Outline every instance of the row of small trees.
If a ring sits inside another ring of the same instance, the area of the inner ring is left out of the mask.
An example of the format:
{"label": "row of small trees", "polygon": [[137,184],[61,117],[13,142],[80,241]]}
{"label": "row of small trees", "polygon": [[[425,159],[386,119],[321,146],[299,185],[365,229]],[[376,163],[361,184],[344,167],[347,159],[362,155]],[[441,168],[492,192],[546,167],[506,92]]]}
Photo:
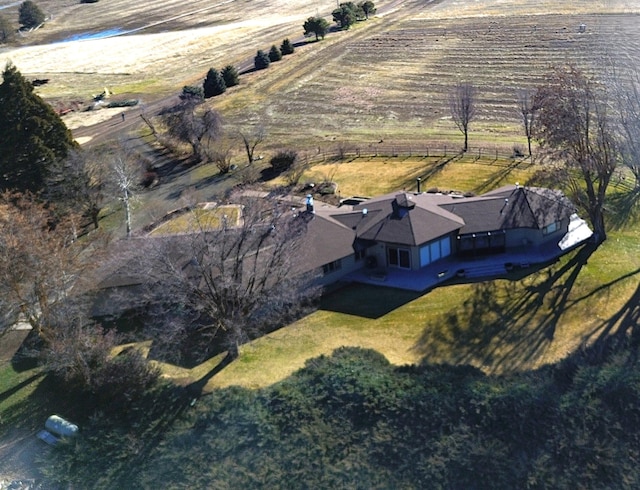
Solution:
{"label": "row of small trees", "polygon": [[[339,7],[332,12],[333,20],[343,29],[348,29],[356,22],[360,20],[368,20],[370,15],[373,15],[376,11],[375,5],[371,0],[367,0],[356,4],[352,2],[339,3]],[[304,22],[303,27],[305,36],[314,35],[316,40],[323,39],[329,31],[330,25],[327,20],[319,16],[311,16]]]}
{"label": "row of small trees", "polygon": [[258,50],[254,59],[254,66],[256,70],[260,70],[268,68],[270,64],[282,60],[283,56],[294,54],[295,48],[289,39],[284,39],[280,46],[272,45],[269,51],[266,53],[262,50]]}
{"label": "row of small trees", "polygon": [[[227,88],[235,86],[239,84],[239,74],[235,66],[228,65],[219,71],[214,68],[210,68],[203,83],[202,92],[202,97],[209,98],[223,94]],[[263,50],[258,50],[254,60],[255,70],[267,69],[270,63],[280,61],[282,57],[293,53],[295,49],[289,39],[284,39],[279,48],[274,44],[266,54]],[[189,86],[188,90],[194,95],[200,95],[199,90]]]}

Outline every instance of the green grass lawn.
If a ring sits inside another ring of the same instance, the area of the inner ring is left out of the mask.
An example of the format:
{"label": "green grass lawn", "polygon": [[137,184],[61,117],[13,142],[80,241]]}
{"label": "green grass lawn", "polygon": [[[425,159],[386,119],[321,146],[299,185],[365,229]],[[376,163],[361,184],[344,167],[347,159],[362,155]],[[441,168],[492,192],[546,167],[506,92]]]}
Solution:
{"label": "green grass lawn", "polygon": [[[392,289],[358,285],[348,286],[324,298],[321,309],[294,323],[244,346],[240,358],[216,375],[208,384],[208,388],[237,384],[254,387],[267,385],[284,378],[303,365],[309,359],[344,345],[369,347],[381,352],[394,364],[416,363],[424,359],[440,363],[470,363],[492,373],[528,369],[559,360],[612,325],[634,295],[640,270],[639,226],[629,226],[610,233],[609,239],[582,264],[579,252],[572,252],[555,264],[527,275],[472,284],[459,284],[440,287],[421,296]],[[402,188],[415,189],[415,178],[421,176],[423,190],[434,189],[481,193],[505,184],[526,183],[535,168],[526,161],[466,155],[454,159],[439,157],[398,157],[356,158],[342,163],[318,164],[309,169],[303,180],[320,181],[329,178],[337,182],[341,196],[358,195],[373,196]],[[191,370],[164,365],[165,374],[181,383],[201,378],[220,361],[219,356]]]}
{"label": "green grass lawn", "polygon": [[[640,253],[639,228],[637,224],[611,233],[608,240],[583,263],[581,252],[571,252],[551,266],[509,279],[443,286],[422,295],[380,287],[352,285],[326,296],[320,310],[292,324],[244,346],[241,357],[217,375],[209,384],[209,388],[237,384],[253,387],[268,385],[285,377],[304,365],[305,361],[344,345],[369,347],[381,352],[394,364],[416,363],[424,359],[438,363],[469,363],[491,372],[531,369],[558,360],[607,329],[616,328],[616,320],[625,310],[634,296],[640,273]],[[338,183],[341,195],[376,195],[404,187],[414,188],[416,176],[423,176],[423,189],[435,188],[481,193],[505,184],[526,181],[534,169],[526,162],[510,160],[477,159],[471,156],[444,163],[442,158],[394,158],[356,159],[344,163],[315,165],[307,173],[306,180],[322,180],[328,173]],[[181,370],[175,376],[199,378],[218,361],[213,359],[191,373]]]}
{"label": "green grass lawn", "polygon": [[553,265],[519,278],[443,286],[422,295],[380,287],[352,285],[333,293],[324,299],[320,310],[292,324],[244,346],[240,358],[214,377],[207,388],[235,385],[251,387],[267,386],[288,376],[311,358],[328,353],[341,346],[359,346],[374,349],[384,354],[392,363],[400,365],[426,360],[433,363],[471,364],[493,373],[530,369],[557,361],[606,330],[617,328],[617,318],[632,308],[640,276],[640,247],[637,228],[615,233],[583,264],[579,264],[580,251],[572,252]]}
{"label": "green grass lawn", "polygon": [[25,428],[33,431],[36,418],[39,422],[41,412],[39,404],[33,402],[32,396],[44,379],[39,369],[35,368],[22,371],[18,371],[8,362],[0,365],[0,435],[4,433],[11,428]]}

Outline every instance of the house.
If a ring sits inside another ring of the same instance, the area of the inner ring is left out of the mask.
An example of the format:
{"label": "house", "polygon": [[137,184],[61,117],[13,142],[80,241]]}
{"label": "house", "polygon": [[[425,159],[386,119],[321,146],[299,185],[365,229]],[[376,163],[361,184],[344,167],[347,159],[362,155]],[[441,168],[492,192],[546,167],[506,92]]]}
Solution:
{"label": "house", "polygon": [[503,187],[479,196],[470,197],[454,194],[397,192],[371,199],[352,206],[333,207],[312,205],[313,218],[308,223],[309,245],[307,267],[322,270],[321,284],[327,285],[339,280],[375,283],[385,282],[391,286],[422,291],[454,276],[477,277],[501,275],[514,267],[549,262],[588,239],[593,234],[585,222],[578,217],[574,205],[559,191],[543,188],[512,185]]}
{"label": "house", "polygon": [[[550,189],[515,185],[503,187],[479,196],[467,197],[457,194],[397,192],[369,199],[356,199],[353,204],[338,207],[314,203],[310,195],[303,210],[296,209],[287,219],[301,221],[304,237],[297,243],[301,254],[289,270],[289,274],[312,273],[318,285],[327,286],[340,281],[363,282],[422,292],[454,277],[498,277],[515,268],[548,263],[587,240],[593,234],[586,223],[576,215],[574,206],[561,192]],[[188,268],[192,258],[184,251],[193,248],[194,236],[188,233],[161,237],[143,236],[120,242],[114,255],[117,264],[106,264],[96,283],[99,291],[94,306],[95,316],[116,316],[122,311],[145,307],[145,283],[149,283],[149,276],[139,271],[149,248],[171,250],[176,263]],[[284,209],[300,203],[286,198],[277,198]]]}

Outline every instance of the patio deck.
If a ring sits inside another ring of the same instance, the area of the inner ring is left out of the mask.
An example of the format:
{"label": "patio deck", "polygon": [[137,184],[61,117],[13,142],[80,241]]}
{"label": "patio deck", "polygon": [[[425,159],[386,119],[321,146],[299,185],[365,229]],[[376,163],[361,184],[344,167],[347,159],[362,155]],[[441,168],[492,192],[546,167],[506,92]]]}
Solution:
{"label": "patio deck", "polygon": [[462,283],[466,280],[491,279],[507,276],[511,270],[522,269],[546,264],[550,264],[569,251],[584,244],[587,240],[582,240],[569,249],[562,250],[557,244],[551,243],[540,247],[515,249],[504,253],[472,258],[463,258],[451,256],[424,267],[416,271],[393,268],[362,269],[353,272],[344,277],[343,281],[348,281],[395,288],[420,292],[424,292],[454,278],[459,279]]}

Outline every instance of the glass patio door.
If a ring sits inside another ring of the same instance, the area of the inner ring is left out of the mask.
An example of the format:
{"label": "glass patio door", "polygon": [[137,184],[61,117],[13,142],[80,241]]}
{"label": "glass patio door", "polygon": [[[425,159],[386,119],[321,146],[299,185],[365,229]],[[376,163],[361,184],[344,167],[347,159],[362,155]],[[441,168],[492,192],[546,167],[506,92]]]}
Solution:
{"label": "glass patio door", "polygon": [[388,265],[390,266],[407,269],[411,269],[410,253],[410,249],[390,247],[387,249],[388,253]]}

